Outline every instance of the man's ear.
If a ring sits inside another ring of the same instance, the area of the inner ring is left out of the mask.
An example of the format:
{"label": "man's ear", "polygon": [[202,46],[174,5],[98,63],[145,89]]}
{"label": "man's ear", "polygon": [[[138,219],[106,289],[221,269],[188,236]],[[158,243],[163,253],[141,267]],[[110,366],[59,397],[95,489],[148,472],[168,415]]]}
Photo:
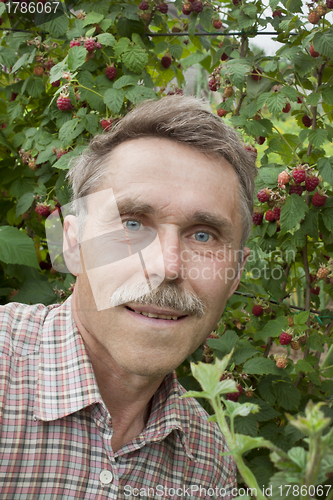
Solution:
{"label": "man's ear", "polygon": [[68,269],[73,275],[77,276],[82,272],[82,268],[80,255],[80,251],[77,234],[77,218],[73,215],[69,215],[65,217],[63,227],[63,253],[66,264]]}
{"label": "man's ear", "polygon": [[228,295],[228,299],[231,297],[239,285],[242,274],[247,261],[250,255],[251,251],[248,247],[244,247],[243,251],[242,249],[243,254],[242,258],[242,262],[237,275],[233,283]]}

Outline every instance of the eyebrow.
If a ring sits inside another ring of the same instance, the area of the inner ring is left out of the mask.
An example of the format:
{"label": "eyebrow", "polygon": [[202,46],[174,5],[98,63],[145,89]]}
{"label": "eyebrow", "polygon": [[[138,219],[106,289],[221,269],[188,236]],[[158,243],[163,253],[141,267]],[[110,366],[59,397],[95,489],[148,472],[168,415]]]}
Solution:
{"label": "eyebrow", "polygon": [[[197,211],[190,217],[187,219],[197,224],[202,224],[209,225],[223,232],[225,237],[229,240],[233,240],[234,226],[228,219],[214,214],[210,212],[202,211]],[[148,214],[149,215],[156,215],[156,211],[151,205],[143,203],[138,203],[133,201],[129,199],[125,199],[116,203],[120,214],[132,213],[138,215]]]}

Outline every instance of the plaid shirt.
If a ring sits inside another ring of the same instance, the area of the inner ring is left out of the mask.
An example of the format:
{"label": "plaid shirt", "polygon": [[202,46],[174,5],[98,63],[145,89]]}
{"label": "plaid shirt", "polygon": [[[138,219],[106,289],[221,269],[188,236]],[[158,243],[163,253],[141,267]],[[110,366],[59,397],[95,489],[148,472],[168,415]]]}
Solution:
{"label": "plaid shirt", "polygon": [[171,500],[186,498],[232,499],[231,489],[235,487],[235,465],[230,456],[221,456],[221,451],[226,451],[224,440],[215,423],[207,423],[207,414],[194,398],[179,399],[186,392],[178,382],[175,374],[167,375],[153,398],[149,420],[141,434],[114,453],[111,447],[112,423],[110,415],[101,397],[90,360],[72,316],[70,297],[65,303],[47,306],[40,304],[31,306],[15,303],[0,307],[0,500],[30,500],[81,499],[86,500],[150,498]]}

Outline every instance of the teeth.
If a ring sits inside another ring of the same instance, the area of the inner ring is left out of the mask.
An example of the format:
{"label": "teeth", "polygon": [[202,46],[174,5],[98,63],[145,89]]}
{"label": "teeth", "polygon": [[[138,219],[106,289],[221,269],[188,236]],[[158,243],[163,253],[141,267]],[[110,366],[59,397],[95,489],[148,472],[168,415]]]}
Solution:
{"label": "teeth", "polygon": [[134,310],[135,313],[140,314],[141,314],[147,317],[154,318],[170,320],[178,320],[178,317],[176,316],[163,315],[159,315],[154,313],[149,313],[137,311]]}

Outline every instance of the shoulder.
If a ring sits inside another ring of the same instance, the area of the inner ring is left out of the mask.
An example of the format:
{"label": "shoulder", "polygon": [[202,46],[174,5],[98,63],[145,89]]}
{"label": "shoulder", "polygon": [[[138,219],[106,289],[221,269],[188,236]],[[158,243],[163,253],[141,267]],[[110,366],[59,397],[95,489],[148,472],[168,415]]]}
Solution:
{"label": "shoulder", "polygon": [[47,306],[42,304],[28,305],[14,302],[0,307],[0,356],[4,355],[9,356],[20,357],[31,353],[38,349],[39,337],[40,332],[43,327],[46,318],[50,310],[58,306],[58,304]]}

